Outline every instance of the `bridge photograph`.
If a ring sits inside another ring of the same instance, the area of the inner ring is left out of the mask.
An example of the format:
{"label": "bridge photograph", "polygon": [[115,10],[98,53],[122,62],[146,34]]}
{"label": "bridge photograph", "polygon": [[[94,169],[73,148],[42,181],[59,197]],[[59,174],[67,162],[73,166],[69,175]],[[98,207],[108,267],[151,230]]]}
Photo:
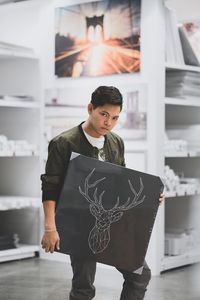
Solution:
{"label": "bridge photograph", "polygon": [[113,74],[132,73],[140,71],[140,27],[141,5],[141,0],[104,0],[57,8],[55,10],[55,74],[58,77],[73,77],[75,78],[83,76],[100,76]]}

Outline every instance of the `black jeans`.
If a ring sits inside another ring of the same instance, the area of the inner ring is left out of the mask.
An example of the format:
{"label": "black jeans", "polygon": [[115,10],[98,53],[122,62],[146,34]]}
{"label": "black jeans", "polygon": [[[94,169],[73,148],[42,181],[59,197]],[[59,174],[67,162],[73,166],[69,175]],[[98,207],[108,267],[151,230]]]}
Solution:
{"label": "black jeans", "polygon": [[[95,288],[93,284],[94,282],[96,270],[96,262],[92,261],[83,261],[75,258],[71,256],[71,263],[73,272],[72,287],[70,294],[70,300],[90,300],[94,298],[95,294]],[[121,272],[124,278],[123,288],[121,293],[120,300],[140,300],[144,299],[145,291],[146,293],[146,288],[150,280],[151,276],[151,271],[145,261],[144,263],[144,267],[141,275],[119,269],[116,269]]]}

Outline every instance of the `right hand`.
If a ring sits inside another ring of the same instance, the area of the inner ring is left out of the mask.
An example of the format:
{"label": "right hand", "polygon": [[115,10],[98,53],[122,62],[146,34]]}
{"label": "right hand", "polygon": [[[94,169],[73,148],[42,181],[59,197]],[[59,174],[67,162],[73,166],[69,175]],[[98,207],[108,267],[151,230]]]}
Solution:
{"label": "right hand", "polygon": [[43,235],[41,242],[42,248],[45,249],[45,252],[49,253],[47,252],[53,253],[55,249],[56,246],[57,250],[60,250],[60,238],[57,231],[53,231],[55,232],[45,232]]}

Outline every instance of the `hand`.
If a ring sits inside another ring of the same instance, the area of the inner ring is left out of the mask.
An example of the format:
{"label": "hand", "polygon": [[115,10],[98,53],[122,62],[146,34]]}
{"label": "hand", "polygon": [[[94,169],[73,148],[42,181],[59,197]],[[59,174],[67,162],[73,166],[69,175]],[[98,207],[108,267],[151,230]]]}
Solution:
{"label": "hand", "polygon": [[163,192],[161,195],[160,193],[159,204],[160,205],[161,205],[165,198],[165,194]]}
{"label": "hand", "polygon": [[52,231],[54,232],[45,232],[42,238],[41,244],[43,249],[45,249],[45,252],[49,253],[47,252],[53,253],[55,249],[56,246],[57,250],[61,249],[60,248],[60,239],[57,231]]}

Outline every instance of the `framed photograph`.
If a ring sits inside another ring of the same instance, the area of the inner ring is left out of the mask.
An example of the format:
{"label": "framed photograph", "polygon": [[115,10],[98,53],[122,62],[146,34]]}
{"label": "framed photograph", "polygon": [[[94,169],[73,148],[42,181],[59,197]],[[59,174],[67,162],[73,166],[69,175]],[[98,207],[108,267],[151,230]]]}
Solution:
{"label": "framed photograph", "polygon": [[140,71],[140,30],[141,8],[141,0],[103,0],[63,7],[59,7],[55,9],[55,76],[60,77],[100,76],[113,74],[132,73]]}
{"label": "framed photograph", "polygon": [[135,85],[131,84],[124,86],[122,85],[120,90],[121,90],[123,97],[123,107],[119,120],[117,124],[113,130],[115,132],[123,138],[123,140],[141,140],[146,139],[147,133],[147,84],[139,84]]}

